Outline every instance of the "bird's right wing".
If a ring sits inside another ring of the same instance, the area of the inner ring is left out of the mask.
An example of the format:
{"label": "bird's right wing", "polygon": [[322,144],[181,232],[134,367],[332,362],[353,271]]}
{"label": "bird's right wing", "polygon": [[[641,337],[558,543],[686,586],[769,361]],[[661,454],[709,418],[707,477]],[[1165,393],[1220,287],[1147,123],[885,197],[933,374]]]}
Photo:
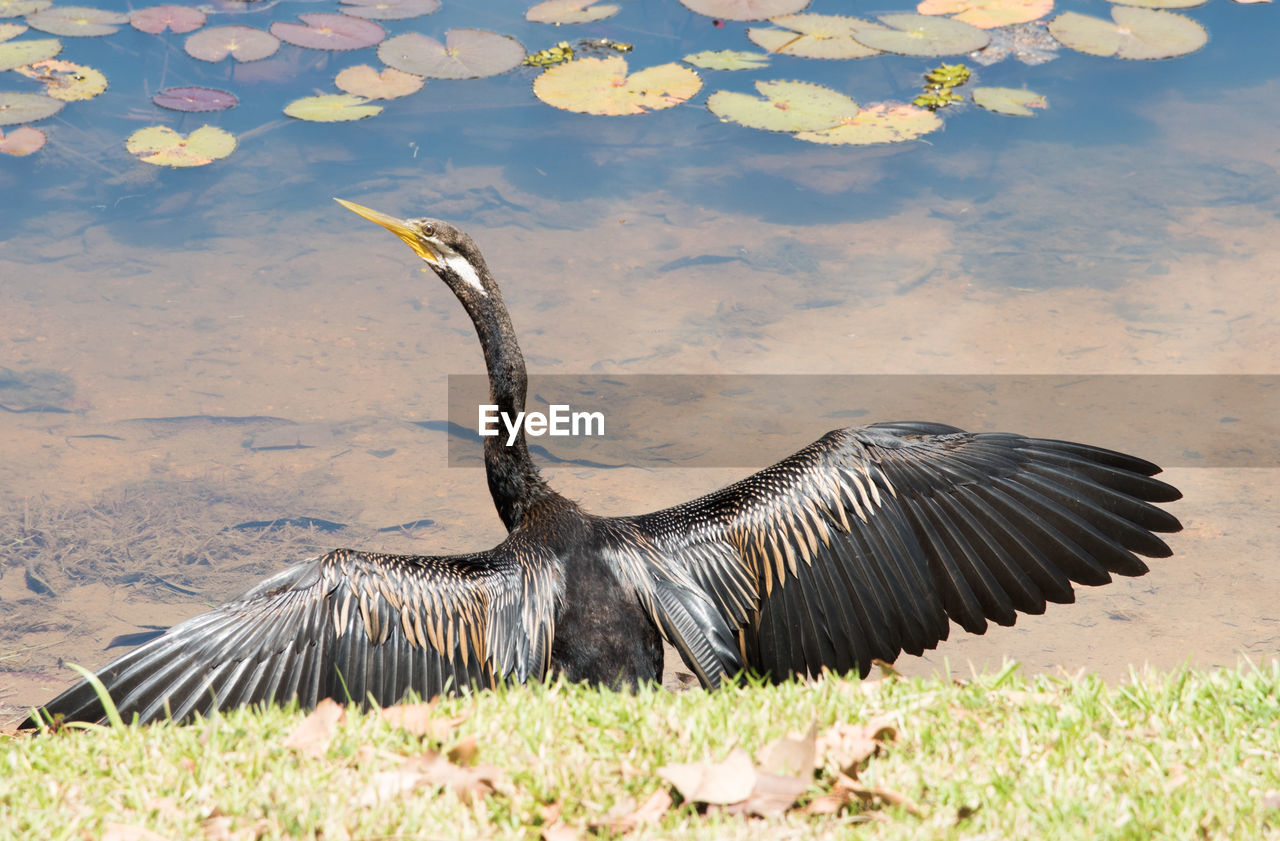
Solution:
{"label": "bird's right wing", "polygon": [[[391,705],[412,689],[425,698],[467,687],[541,678],[549,668],[556,608],[562,587],[555,558],[542,550],[509,540],[490,552],[450,557],[397,556],[339,550],[292,566],[222,606],[187,620],[96,672],[126,723],[136,714],[142,723],[170,717],[181,720],[218,709],[250,704],[296,702],[310,708],[324,698]],[[101,721],[106,713],[88,682],[73,687],[43,707],[44,718]]]}

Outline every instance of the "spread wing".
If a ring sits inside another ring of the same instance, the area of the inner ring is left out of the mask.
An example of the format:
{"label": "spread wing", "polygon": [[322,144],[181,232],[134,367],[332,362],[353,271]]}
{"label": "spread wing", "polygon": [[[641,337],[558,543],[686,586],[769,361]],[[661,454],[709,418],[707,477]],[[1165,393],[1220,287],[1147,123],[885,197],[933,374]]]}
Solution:
{"label": "spread wing", "polygon": [[[391,705],[412,689],[425,698],[467,686],[540,678],[549,668],[557,600],[562,586],[557,559],[545,552],[510,540],[490,552],[450,557],[397,556],[340,550],[290,567],[228,603],[173,627],[165,634],[111,662],[96,673],[126,722],[136,714],[142,723],[170,717],[177,721],[218,709],[248,704],[296,702],[310,708],[325,698]],[[92,687],[85,681],[44,706],[45,720],[59,715],[68,720],[101,721],[106,715]]]}
{"label": "spread wing", "polygon": [[645,606],[691,668],[710,686],[744,668],[779,679],[828,669],[868,673],[873,659],[893,660],[902,651],[917,654],[947,638],[950,619],[972,633],[984,633],[988,621],[1010,626],[1018,613],[1042,614],[1048,602],[1073,602],[1072,584],[1108,584],[1112,573],[1134,576],[1148,571],[1137,555],[1167,558],[1171,550],[1153,533],[1179,531],[1179,520],[1151,503],[1180,499],[1178,490],[1151,477],[1159,467],[1131,456],[1086,445],[1007,434],[973,434],[935,423],[889,423],[833,431],[802,451],[730,487],[682,505],[623,521],[619,528],[631,533],[613,549]]}

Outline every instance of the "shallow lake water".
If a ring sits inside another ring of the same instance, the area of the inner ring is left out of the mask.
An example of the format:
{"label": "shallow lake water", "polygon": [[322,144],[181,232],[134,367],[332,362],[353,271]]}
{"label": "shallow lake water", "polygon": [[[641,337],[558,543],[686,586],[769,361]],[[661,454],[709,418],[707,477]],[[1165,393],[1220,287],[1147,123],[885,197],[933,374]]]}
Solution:
{"label": "shallow lake water", "polygon": [[[773,77],[829,83],[862,101],[909,98],[934,60],[891,56],[846,63],[780,58],[767,71],[703,73],[704,91],[682,107],[633,117],[595,117],[552,110],[531,96],[532,68],[480,81],[434,81],[371,120],[331,126],[290,121],[278,110],[349,65],[376,62],[372,49],[337,55],[285,46],[274,58],[233,68],[189,60],[175,39],[134,32],[77,41],[66,57],[102,68],[113,81],[107,93],[47,121],[51,146],[31,157],[0,159],[0,639],[0,714],[43,701],[73,680],[63,663],[103,664],[112,637],[176,622],[223,601],[284,564],[337,544],[430,554],[486,548],[503,538],[482,477],[450,431],[450,376],[484,371],[470,322],[451,295],[400,242],[330,201],[336,195],[395,214],[444,217],[472,233],[502,286],[533,374],[624,378],[636,375],[795,375],[830,386],[811,407],[802,397],[758,420],[711,412],[696,433],[673,431],[679,400],[632,395],[627,424],[666,461],[575,459],[572,443],[545,439],[551,484],[598,514],[655,510],[721,486],[798,449],[834,426],[907,418],[1084,440],[1158,457],[1185,498],[1169,507],[1186,525],[1148,575],[1078,592],[1078,601],[977,638],[960,632],[925,658],[901,658],[908,673],[993,667],[1009,656],[1031,670],[1089,669],[1114,679],[1132,667],[1230,664],[1280,653],[1280,462],[1276,461],[1280,322],[1274,267],[1280,264],[1280,89],[1274,57],[1275,9],[1217,1],[1189,12],[1212,33],[1204,50],[1169,61],[1106,60],[1069,51],[1036,68],[1012,62],[976,68],[981,83],[1037,89],[1050,105],[1031,119],[1000,117],[965,105],[924,141],[872,147],[824,147],[720,122],[703,108],[707,92]],[[392,33],[476,26],[516,35],[530,51],[573,36],[634,42],[633,69],[706,49],[751,49],[737,22],[720,27],[672,2],[626,4],[617,19],[563,30],[526,23],[515,4],[446,7],[434,16],[386,24]],[[848,375],[893,375],[905,390],[922,375],[972,377],[1136,378],[1096,410],[940,394],[911,418],[890,415]],[[211,121],[241,135],[236,153],[207,167],[170,171],[134,161],[122,141],[136,126],[163,120],[185,132]],[[148,93],[174,83],[237,88],[243,104],[218,116],[175,117],[150,107]],[[232,22],[260,26],[329,4],[247,5]],[[809,11],[866,14],[898,10],[818,5]],[[710,441],[736,457],[699,462]],[[1064,6],[1103,15],[1105,3]]]}

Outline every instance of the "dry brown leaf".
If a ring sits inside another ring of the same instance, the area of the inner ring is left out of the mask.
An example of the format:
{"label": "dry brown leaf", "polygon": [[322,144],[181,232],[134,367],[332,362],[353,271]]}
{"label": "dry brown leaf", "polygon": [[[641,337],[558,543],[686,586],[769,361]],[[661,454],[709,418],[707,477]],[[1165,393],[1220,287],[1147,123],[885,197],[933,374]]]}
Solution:
{"label": "dry brown leaf", "polygon": [[815,767],[817,723],[813,722],[806,734],[799,736],[790,735],[778,738],[762,748],[759,755],[758,770],[772,774],[810,778]]}
{"label": "dry brown leaf", "polygon": [[433,717],[435,701],[421,703],[398,705],[382,709],[381,716],[392,725],[397,726],[411,733],[438,741],[444,741],[456,727],[467,720],[470,714],[465,712],[454,718]]}
{"label": "dry brown leaf", "polygon": [[625,834],[645,825],[658,822],[674,802],[666,788],[661,788],[654,791],[644,803],[637,806],[634,798],[626,797],[616,803],[605,816],[603,820],[591,823],[593,829],[605,829],[614,834]]}
{"label": "dry brown leaf", "polygon": [[236,827],[234,817],[223,814],[215,814],[201,822],[204,841],[257,841],[265,835],[270,828],[270,822],[264,818],[258,820],[252,824],[247,826]]}
{"label": "dry brown leaf", "polygon": [[582,836],[581,830],[567,824],[559,823],[551,826],[544,827],[541,832],[541,838],[545,841],[578,841]]}
{"label": "dry brown leaf", "polygon": [[469,766],[474,764],[478,748],[477,741],[475,735],[469,735],[448,749],[447,756],[450,761],[461,766]]}
{"label": "dry brown leaf", "polygon": [[357,797],[357,804],[364,806],[374,805],[401,794],[420,788],[448,787],[459,799],[466,803],[493,793],[502,778],[502,770],[489,764],[465,768],[455,765],[444,756],[433,750],[422,755],[409,757],[396,769],[371,775],[369,783]]}
{"label": "dry brown leaf", "polygon": [[923,810],[906,795],[891,789],[878,786],[866,786],[842,773],[838,778],[832,793],[847,792],[861,800],[866,804],[872,804],[877,799],[888,805],[901,807],[910,814],[917,817],[924,817]]}
{"label": "dry brown leaf", "polygon": [[101,841],[170,841],[167,837],[141,826],[118,823],[109,823],[101,837]]}
{"label": "dry brown leaf", "polygon": [[331,743],[337,724],[344,718],[345,710],[341,705],[331,699],[323,699],[303,721],[296,726],[284,742],[285,746],[312,757],[323,756]]}
{"label": "dry brown leaf", "polygon": [[757,773],[751,795],[741,803],[728,807],[729,812],[765,817],[783,814],[791,808],[799,797],[811,786],[812,771],[807,779],[802,777],[767,773]]}
{"label": "dry brown leaf", "polygon": [[666,765],[658,769],[658,775],[675,786],[685,801],[724,805],[739,803],[747,799],[753,791],[757,775],[749,754],[741,748],[734,748],[722,762],[714,763],[707,761]]}

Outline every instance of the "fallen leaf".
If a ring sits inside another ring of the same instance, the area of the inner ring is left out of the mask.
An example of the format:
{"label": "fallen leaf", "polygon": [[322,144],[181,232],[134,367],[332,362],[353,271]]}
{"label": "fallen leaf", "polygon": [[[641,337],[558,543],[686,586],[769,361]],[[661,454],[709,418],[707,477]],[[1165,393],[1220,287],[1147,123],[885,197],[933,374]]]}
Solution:
{"label": "fallen leaf", "polygon": [[776,739],[763,747],[758,755],[757,770],[771,774],[786,776],[799,776],[811,778],[815,766],[817,725],[815,721],[805,735],[799,736],[784,736]]}
{"label": "fallen leaf", "polygon": [[501,769],[488,765],[465,768],[455,765],[437,752],[432,751],[420,756],[408,757],[396,770],[374,773],[366,787],[357,797],[357,804],[363,806],[377,805],[393,797],[421,788],[448,787],[462,802],[469,803],[493,793],[502,778]]}
{"label": "fallen leaf", "polygon": [[106,829],[100,837],[100,841],[170,841],[167,837],[144,827],[135,825],[112,822],[107,824]]}
{"label": "fallen leaf", "polygon": [[583,836],[579,829],[567,824],[558,823],[543,828],[541,832],[542,841],[577,841]]}
{"label": "fallen leaf", "polygon": [[343,706],[331,699],[326,698],[320,702],[306,718],[296,726],[284,742],[285,747],[291,748],[311,757],[322,757],[327,751],[339,722],[344,718],[345,712]]}
{"label": "fallen leaf", "polygon": [[724,760],[718,763],[707,761],[688,763],[669,764],[658,769],[658,775],[672,784],[686,802],[696,802],[724,805],[741,802],[750,796],[754,787],[757,775],[749,754],[743,748],[734,748]]}
{"label": "fallen leaf", "polygon": [[673,802],[671,795],[664,787],[654,791],[639,807],[633,798],[627,797],[618,802],[609,810],[601,821],[591,823],[594,829],[605,829],[614,834],[624,834],[646,825],[658,822],[669,809]]}
{"label": "fallen leaf", "polygon": [[891,806],[898,806],[914,816],[919,817],[924,817],[924,811],[906,795],[891,789],[878,786],[870,786],[864,785],[846,775],[842,774],[838,777],[832,793],[840,793],[845,792],[860,799],[864,804],[872,805],[877,799]]}
{"label": "fallen leaf", "polygon": [[469,718],[469,713],[465,712],[453,718],[433,716],[435,701],[412,704],[402,704],[386,708],[381,711],[382,718],[393,726],[398,727],[416,735],[426,737],[435,741],[442,741],[448,737],[454,729]]}

